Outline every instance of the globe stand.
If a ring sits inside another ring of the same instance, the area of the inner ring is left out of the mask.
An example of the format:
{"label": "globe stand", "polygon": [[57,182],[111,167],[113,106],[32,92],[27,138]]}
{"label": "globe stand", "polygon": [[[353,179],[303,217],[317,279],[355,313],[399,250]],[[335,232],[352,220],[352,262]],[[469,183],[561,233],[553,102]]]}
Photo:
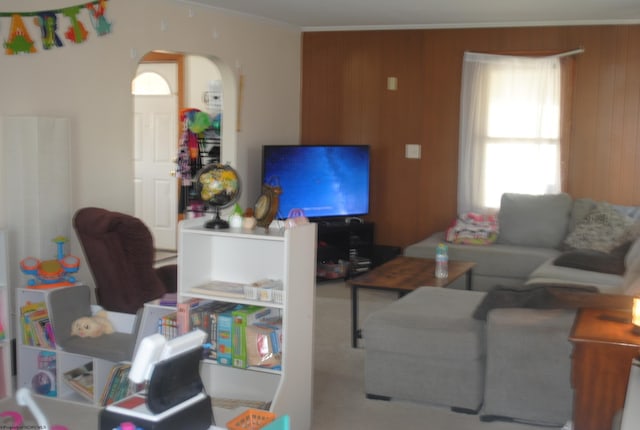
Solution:
{"label": "globe stand", "polygon": [[229,227],[229,223],[221,218],[220,215],[220,208],[216,206],[215,218],[209,221],[205,224],[205,227],[209,229],[228,229]]}

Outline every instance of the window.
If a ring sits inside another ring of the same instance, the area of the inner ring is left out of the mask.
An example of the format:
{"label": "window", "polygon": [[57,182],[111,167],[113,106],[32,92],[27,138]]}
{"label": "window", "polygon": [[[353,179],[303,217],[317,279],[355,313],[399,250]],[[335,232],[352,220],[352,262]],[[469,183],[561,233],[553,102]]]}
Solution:
{"label": "window", "polygon": [[506,192],[533,194],[555,193],[560,191],[560,150],[561,74],[560,60],[556,57],[537,58],[465,53],[461,99],[460,148],[458,196],[458,212],[462,213],[471,211],[482,212],[499,208],[501,195]]}
{"label": "window", "polygon": [[168,83],[162,76],[154,72],[143,72],[137,76],[132,82],[132,95],[170,95],[171,91]]}

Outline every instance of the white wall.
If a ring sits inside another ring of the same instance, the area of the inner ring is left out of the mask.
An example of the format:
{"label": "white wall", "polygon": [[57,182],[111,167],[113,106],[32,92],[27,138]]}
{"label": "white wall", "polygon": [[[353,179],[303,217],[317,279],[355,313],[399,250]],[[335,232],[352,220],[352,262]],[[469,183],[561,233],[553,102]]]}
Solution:
{"label": "white wall", "polygon": [[[240,173],[243,185],[240,203],[243,207],[253,203],[259,192],[261,145],[266,144],[298,144],[299,136],[301,30],[274,22],[170,0],[109,0],[106,17],[112,22],[112,34],[96,37],[84,10],[81,16],[90,33],[89,40],[77,46],[64,39],[65,46],[48,51],[43,49],[32,18],[24,17],[24,21],[36,42],[38,53],[12,56],[0,52],[0,115],[39,115],[71,118],[72,210],[91,205],[132,213],[134,209],[132,147],[132,98],[129,87],[141,55],[153,49],[202,55],[215,60],[225,82],[224,97],[237,97],[238,73],[245,75],[240,131],[227,127],[224,133],[232,133],[237,145],[236,156],[224,155]],[[81,0],[31,0],[26,7],[24,0],[5,0],[0,5],[0,11],[35,11],[81,4]],[[0,35],[3,41],[8,38],[10,18],[0,18]],[[0,229],[7,224],[5,210],[0,210]],[[77,241],[72,237],[72,252],[80,253]],[[67,27],[67,19],[59,15],[59,22]]]}
{"label": "white wall", "polygon": [[[219,70],[215,63],[206,57],[192,55],[185,58],[186,77],[185,82],[186,91],[185,103],[187,107],[199,109],[208,113],[208,107],[204,102],[203,97],[203,93],[209,90],[209,85],[210,81],[219,80],[222,78]],[[226,107],[228,108],[235,107],[235,100],[230,100]],[[235,123],[233,126],[235,130]]]}

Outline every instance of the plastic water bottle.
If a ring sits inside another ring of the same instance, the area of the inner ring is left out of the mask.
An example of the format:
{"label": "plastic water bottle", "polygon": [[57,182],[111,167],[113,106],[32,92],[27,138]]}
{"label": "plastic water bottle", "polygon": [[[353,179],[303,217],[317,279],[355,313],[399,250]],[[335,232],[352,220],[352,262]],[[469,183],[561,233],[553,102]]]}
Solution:
{"label": "plastic water bottle", "polygon": [[448,249],[446,244],[441,243],[436,247],[435,270],[435,274],[436,278],[448,278]]}

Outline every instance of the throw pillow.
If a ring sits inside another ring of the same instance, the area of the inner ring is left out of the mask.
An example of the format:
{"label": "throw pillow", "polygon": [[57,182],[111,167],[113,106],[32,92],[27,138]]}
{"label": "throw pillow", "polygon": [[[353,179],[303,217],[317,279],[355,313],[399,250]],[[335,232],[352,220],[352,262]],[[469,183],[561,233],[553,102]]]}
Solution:
{"label": "throw pillow", "polygon": [[568,228],[568,233],[573,232],[577,225],[584,220],[589,213],[597,204],[593,199],[585,198],[579,198],[574,200],[572,207],[571,212]]}
{"label": "throw pillow", "polygon": [[503,244],[549,248],[555,248],[559,247],[566,235],[572,203],[572,198],[567,194],[531,195],[504,193],[501,199],[501,205],[498,217],[498,222],[500,230],[497,242]]}
{"label": "throw pillow", "polygon": [[588,249],[607,253],[626,241],[626,232],[633,224],[632,220],[614,209],[611,205],[604,203],[598,203],[589,213],[582,222],[581,221],[565,240],[565,245],[574,249]]}
{"label": "throw pillow", "polygon": [[625,274],[624,254],[616,253],[607,253],[591,250],[577,250],[565,252],[554,260],[553,264],[557,266],[565,267],[596,272],[610,274],[621,275]]}

